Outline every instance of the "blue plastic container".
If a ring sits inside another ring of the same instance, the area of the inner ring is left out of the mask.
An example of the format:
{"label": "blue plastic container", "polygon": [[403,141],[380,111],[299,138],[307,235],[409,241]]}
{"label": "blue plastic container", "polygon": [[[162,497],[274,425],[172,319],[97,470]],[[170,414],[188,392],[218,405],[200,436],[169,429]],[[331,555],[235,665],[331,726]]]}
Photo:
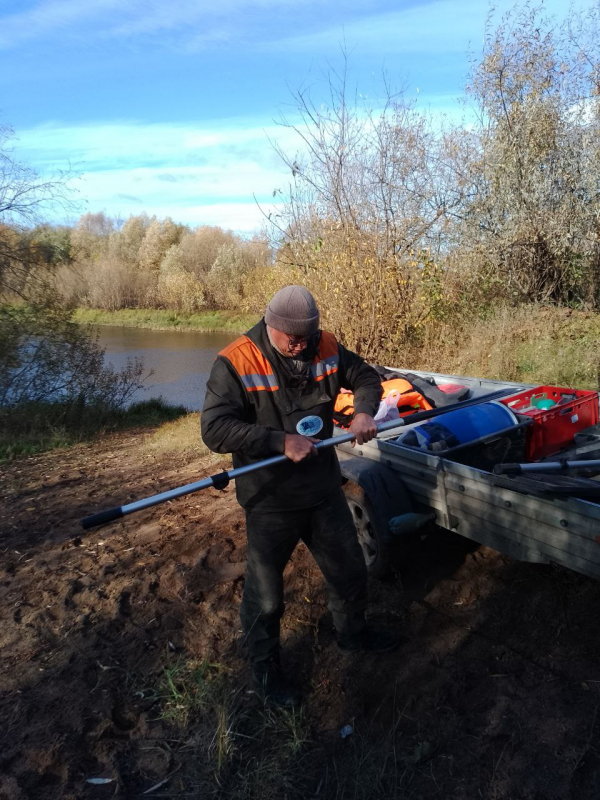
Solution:
{"label": "blue plastic container", "polygon": [[408,436],[407,446],[416,446],[424,450],[432,449],[432,442],[440,442],[440,429],[445,429],[448,433],[448,446],[456,446],[456,439],[459,444],[464,444],[505,429],[518,424],[518,420],[513,412],[500,402],[492,401],[442,414],[434,420],[417,423],[395,440],[397,444],[402,445]]}

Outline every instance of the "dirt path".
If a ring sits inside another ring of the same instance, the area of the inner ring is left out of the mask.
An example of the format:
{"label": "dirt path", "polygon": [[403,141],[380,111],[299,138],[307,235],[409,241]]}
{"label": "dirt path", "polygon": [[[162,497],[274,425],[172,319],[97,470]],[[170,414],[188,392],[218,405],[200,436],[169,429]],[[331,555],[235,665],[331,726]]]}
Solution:
{"label": "dirt path", "polygon": [[[341,657],[335,647],[321,578],[303,546],[296,551],[286,576],[285,661],[304,689],[306,701],[299,715],[266,711],[247,690],[248,677],[239,640],[238,612],[245,564],[244,523],[232,490],[207,490],[84,534],[77,521],[89,513],[194,480],[219,468],[188,456],[159,455],[148,449],[144,432],[113,435],[101,442],[16,462],[0,471],[2,493],[0,565],[0,800],[132,797],[390,798],[491,799],[597,798],[600,794],[600,642],[600,584],[560,568],[518,564],[438,530],[398,552],[392,580],[371,584],[372,615],[407,632],[409,642],[387,657]],[[352,736],[340,737],[344,725],[352,726]]]}

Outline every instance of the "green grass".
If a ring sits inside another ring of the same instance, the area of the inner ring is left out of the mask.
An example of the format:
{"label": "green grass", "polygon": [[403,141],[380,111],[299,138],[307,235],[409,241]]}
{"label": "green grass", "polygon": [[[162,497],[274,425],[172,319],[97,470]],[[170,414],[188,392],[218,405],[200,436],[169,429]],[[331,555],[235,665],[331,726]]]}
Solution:
{"label": "green grass", "polygon": [[[187,660],[182,656],[175,658],[169,657],[153,693],[159,702],[161,718],[185,733],[185,742],[193,742],[199,757],[198,766],[211,783],[218,776],[217,782],[226,788],[232,798],[248,798],[258,793],[262,796],[267,783],[274,784],[278,790],[290,779],[297,783],[302,768],[298,760],[310,744],[310,729],[304,709],[287,709],[271,708],[248,696],[239,685],[232,669],[220,663],[215,663],[205,658]],[[267,796],[286,796],[278,791]]]}
{"label": "green grass", "polygon": [[79,308],[75,310],[73,318],[77,323],[111,326],[142,328],[157,330],[191,330],[210,331],[243,332],[254,325],[259,319],[258,315],[240,313],[235,311],[219,310],[188,314],[169,310],[149,309],[124,309],[116,311],[109,311],[98,309]]}
{"label": "green grass", "polygon": [[[171,727],[166,735],[178,760],[186,760],[185,785],[198,797],[226,797],[230,800],[303,800],[310,798],[369,800],[414,797],[409,785],[417,773],[429,767],[429,759],[440,746],[440,742],[418,730],[418,724],[406,716],[395,696],[387,696],[394,710],[392,724],[384,728],[379,724],[379,708],[371,709],[367,716],[341,717],[333,729],[322,730],[321,706],[306,704],[294,710],[267,706],[245,690],[246,682],[235,669],[204,659],[188,660],[168,654],[155,689],[145,688],[146,696],[154,695],[160,708],[159,717]],[[340,736],[341,725],[352,722],[353,734],[343,741]],[[450,735],[441,728],[441,744]]]}
{"label": "green grass", "polygon": [[230,693],[225,679],[230,670],[219,663],[214,663],[206,659],[186,662],[179,658],[165,667],[157,693],[162,702],[162,716],[178,725],[186,725],[190,718],[202,711],[220,706]]}
{"label": "green grass", "polygon": [[15,409],[0,410],[0,461],[65,447],[92,439],[101,433],[141,426],[154,426],[177,419],[187,414],[187,410],[182,406],[170,406],[160,398],[135,403],[125,410],[107,410],[96,407],[79,408],[72,404],[62,403],[30,403]]}

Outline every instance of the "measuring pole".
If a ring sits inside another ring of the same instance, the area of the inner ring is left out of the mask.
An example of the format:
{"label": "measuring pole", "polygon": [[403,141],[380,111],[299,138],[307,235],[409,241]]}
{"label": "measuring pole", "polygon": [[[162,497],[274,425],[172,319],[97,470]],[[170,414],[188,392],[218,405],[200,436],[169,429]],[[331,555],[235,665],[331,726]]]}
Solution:
{"label": "measuring pole", "polygon": [[[130,514],[209,487],[224,489],[230,481],[247,474],[266,468],[290,462],[286,455],[278,455],[258,462],[210,476],[200,481],[192,483],[146,498],[88,516],[81,521],[82,528],[87,529],[110,522]],[[450,411],[490,401],[515,392],[511,390],[503,389],[482,397],[464,401],[440,408],[415,413],[409,416],[380,424],[377,428],[379,434],[393,429],[411,425],[443,414]],[[315,444],[317,451],[353,441],[356,437],[352,432],[335,436],[321,441]]]}

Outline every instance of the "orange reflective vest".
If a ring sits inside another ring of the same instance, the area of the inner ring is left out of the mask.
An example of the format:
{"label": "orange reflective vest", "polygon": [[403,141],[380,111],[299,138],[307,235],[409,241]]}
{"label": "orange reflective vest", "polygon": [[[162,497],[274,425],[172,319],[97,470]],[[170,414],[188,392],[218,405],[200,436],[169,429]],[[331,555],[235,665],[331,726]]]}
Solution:
{"label": "orange reflective vest", "polygon": [[[307,417],[318,417],[324,425],[316,438],[325,439],[332,436],[334,425],[333,412],[335,400],[342,384],[356,387],[359,406],[372,413],[378,408],[381,391],[380,376],[359,357],[344,348],[331,333],[322,332],[317,350],[306,373],[297,376],[289,367],[286,360],[274,353],[265,324],[263,319],[249,331],[220,352],[211,371],[201,418],[203,440],[208,447],[220,453],[231,452],[235,468],[284,452],[286,434],[299,434]],[[340,487],[341,476],[336,452],[331,448],[320,452],[319,457],[295,464],[291,460],[241,476],[236,481],[236,491],[240,504],[247,510],[280,511],[313,508]]]}
{"label": "orange reflective vest", "polygon": [[[279,390],[278,380],[271,364],[259,348],[247,335],[240,337],[218,354],[224,356],[233,366],[240,378],[247,392],[257,392],[262,391],[273,392]],[[323,330],[321,336],[317,353],[310,368],[312,375],[318,383],[338,371],[339,363],[338,343],[334,335]]]}
{"label": "orange reflective vest", "polygon": [[[433,408],[422,394],[415,391],[411,383],[404,379],[398,378],[382,382],[383,391],[382,400],[386,398],[393,391],[399,392],[400,396],[398,400],[399,416],[406,416],[421,410],[429,410]],[[337,398],[334,409],[334,418],[337,424],[344,428],[348,426],[354,413],[354,395],[350,393],[340,393]]]}

